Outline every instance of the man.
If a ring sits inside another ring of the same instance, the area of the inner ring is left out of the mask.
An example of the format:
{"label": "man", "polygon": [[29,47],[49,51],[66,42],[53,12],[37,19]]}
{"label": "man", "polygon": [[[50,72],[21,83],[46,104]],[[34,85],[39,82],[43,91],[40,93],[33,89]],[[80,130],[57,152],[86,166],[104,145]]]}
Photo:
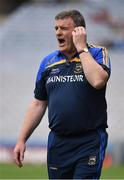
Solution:
{"label": "man", "polygon": [[37,76],[36,85],[34,93],[34,97],[25,118],[23,127],[16,146],[14,150],[16,164],[21,167],[26,147],[25,143],[34,130],[40,122],[45,112],[47,105],[48,105],[49,126],[51,130],[48,140],[48,173],[50,179],[97,179],[100,177],[102,165],[104,159],[107,142],[107,135],[106,131],[107,125],[107,118],[105,94],[106,85],[110,75],[110,62],[105,48],[97,47],[87,44],[87,36],[84,18],[78,10],[73,10],[69,11],[64,11],[58,14],[55,18],[55,25],[56,37],[58,41],[58,49],[47,56],[42,61]]}

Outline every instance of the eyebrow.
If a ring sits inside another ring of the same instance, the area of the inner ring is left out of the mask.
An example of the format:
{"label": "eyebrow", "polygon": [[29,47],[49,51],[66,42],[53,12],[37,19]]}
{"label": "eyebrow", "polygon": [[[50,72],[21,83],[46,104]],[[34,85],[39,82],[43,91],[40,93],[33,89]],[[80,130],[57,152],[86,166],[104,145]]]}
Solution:
{"label": "eyebrow", "polygon": [[59,27],[62,28],[69,28],[66,26],[55,26],[55,29]]}

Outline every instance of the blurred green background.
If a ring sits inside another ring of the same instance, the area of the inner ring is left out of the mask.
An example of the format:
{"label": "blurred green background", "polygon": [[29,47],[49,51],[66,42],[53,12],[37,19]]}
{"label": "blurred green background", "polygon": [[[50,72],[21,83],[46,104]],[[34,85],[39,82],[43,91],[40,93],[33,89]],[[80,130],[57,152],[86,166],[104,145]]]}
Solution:
{"label": "blurred green background", "polygon": [[[11,164],[0,164],[0,179],[48,179],[47,173],[47,169],[46,165],[32,165],[30,164],[26,165],[25,164],[23,168],[19,168],[15,166],[17,165]],[[111,167],[106,169],[106,168],[103,169],[101,179],[124,179],[124,166],[113,166]]]}

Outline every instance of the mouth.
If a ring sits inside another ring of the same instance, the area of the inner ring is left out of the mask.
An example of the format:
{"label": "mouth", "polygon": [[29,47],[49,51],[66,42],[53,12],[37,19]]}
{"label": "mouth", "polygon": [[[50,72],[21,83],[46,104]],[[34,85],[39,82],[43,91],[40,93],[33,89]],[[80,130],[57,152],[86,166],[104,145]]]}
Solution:
{"label": "mouth", "polygon": [[65,44],[65,39],[63,38],[58,38],[58,42],[60,47],[64,46]]}

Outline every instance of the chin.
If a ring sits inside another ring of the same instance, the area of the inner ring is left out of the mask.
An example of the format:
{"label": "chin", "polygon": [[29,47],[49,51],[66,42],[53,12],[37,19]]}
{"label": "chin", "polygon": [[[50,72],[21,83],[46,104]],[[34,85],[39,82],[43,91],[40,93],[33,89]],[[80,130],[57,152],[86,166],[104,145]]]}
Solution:
{"label": "chin", "polygon": [[66,51],[67,53],[67,49],[63,47],[59,47],[59,49],[61,52],[65,52]]}

